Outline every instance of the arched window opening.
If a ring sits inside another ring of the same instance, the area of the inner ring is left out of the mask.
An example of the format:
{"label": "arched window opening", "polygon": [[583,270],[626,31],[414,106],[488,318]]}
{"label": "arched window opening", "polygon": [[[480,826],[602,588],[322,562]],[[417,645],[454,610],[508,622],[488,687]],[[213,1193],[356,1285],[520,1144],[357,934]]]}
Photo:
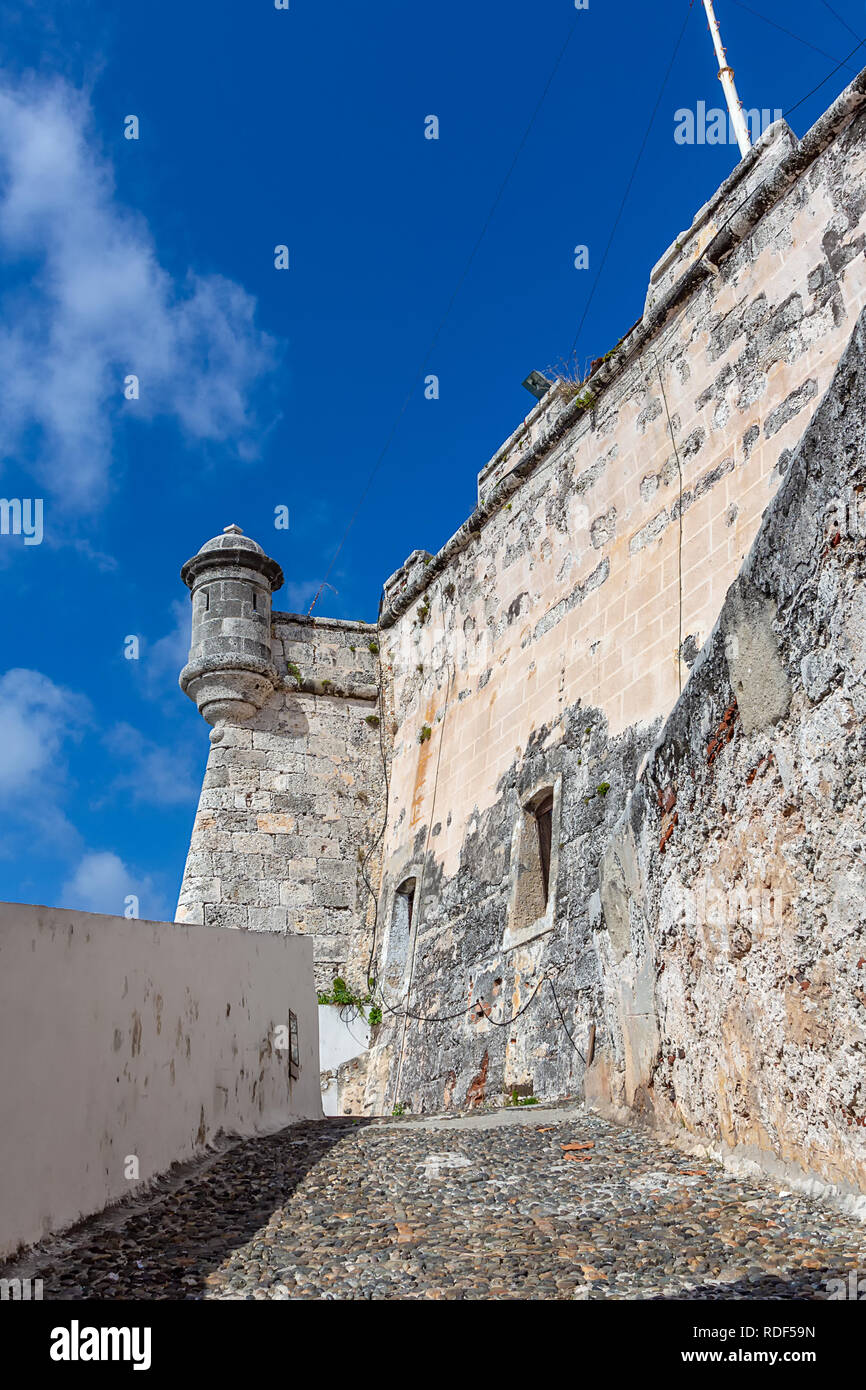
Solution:
{"label": "arched window opening", "polygon": [[387,956],[386,981],[390,988],[397,990],[401,988],[410,944],[415,904],[416,880],[414,876],[403,881],[395,892],[392,909]]}
{"label": "arched window opening", "polygon": [[556,907],[560,816],[559,801],[561,780],[558,776],[553,783],[541,786],[523,800],[512,838],[510,907],[503,945],[508,949],[553,930]]}

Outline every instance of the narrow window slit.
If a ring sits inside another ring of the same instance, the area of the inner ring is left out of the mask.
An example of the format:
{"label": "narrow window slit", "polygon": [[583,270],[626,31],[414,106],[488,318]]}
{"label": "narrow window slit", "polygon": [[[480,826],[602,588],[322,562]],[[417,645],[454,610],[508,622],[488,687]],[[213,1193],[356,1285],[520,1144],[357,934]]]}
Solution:
{"label": "narrow window slit", "polygon": [[553,801],[553,792],[548,792],[536,807],[535,814],[540,863],[542,890],[545,909],[549,900]]}

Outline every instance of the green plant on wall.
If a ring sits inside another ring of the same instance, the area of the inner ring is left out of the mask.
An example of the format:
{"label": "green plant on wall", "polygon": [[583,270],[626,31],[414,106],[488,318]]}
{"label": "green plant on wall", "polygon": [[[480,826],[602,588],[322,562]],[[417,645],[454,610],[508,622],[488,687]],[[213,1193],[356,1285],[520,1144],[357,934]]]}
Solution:
{"label": "green plant on wall", "polygon": [[365,721],[372,729],[379,728],[380,720],[379,716],[371,714],[372,715],[365,716]]}
{"label": "green plant on wall", "polygon": [[334,977],[331,991],[317,991],[317,1000],[319,1005],[336,1005],[342,1007],[353,1007],[367,1021],[373,1022],[372,1017],[373,1012],[378,1012],[377,1022],[381,1022],[381,1009],[371,1009],[371,1017],[368,1021],[364,1010],[366,1006],[370,1004],[372,996],[369,992],[363,996],[353,991],[342,977]]}
{"label": "green plant on wall", "polygon": [[422,726],[419,735],[419,743],[423,744],[431,738],[432,734],[432,728],[426,724]]}
{"label": "green plant on wall", "polygon": [[292,662],[287,662],[287,674],[296,682],[296,687],[300,687],[302,683],[302,675],[298,666]]}

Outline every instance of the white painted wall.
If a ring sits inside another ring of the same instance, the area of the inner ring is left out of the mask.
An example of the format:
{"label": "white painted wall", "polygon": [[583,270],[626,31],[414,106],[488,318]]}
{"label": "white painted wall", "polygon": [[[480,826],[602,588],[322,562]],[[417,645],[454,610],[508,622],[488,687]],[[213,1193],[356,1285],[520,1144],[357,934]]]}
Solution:
{"label": "white painted wall", "polygon": [[[221,1131],[244,1135],[273,1132],[295,1118],[321,1117],[317,1005],[313,988],[313,942],[297,936],[135,920],[33,906],[0,903],[0,1245],[1,1256],[111,1204],[178,1162],[191,1158]],[[288,1053],[278,1050],[280,1026],[288,1028],[290,1009],[299,1017],[299,1078],[290,1079]],[[140,1180],[130,1182],[124,1171],[127,1155],[138,1156]]]}
{"label": "white painted wall", "polygon": [[336,1070],[345,1062],[359,1056],[369,1048],[371,1033],[370,1025],[358,1014],[349,1008],[333,1005],[318,1005],[322,1102],[325,1115],[342,1115],[341,1093]]}

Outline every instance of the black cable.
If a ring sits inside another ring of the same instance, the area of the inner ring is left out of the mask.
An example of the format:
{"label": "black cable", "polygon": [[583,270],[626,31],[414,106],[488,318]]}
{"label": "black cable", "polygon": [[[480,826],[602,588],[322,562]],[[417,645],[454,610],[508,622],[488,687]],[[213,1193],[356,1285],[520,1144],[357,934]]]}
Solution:
{"label": "black cable", "polygon": [[621,219],[643,155],[669,78],[681,45],[693,6],[694,0],[690,0],[689,9],[678,37],[642,142],[636,159],[612,229],[574,338],[568,360],[572,359],[602,274],[613,241]]}
{"label": "black cable", "polygon": [[[568,359],[572,358],[597,288],[620,220],[649,137],[650,131],[680,46],[688,20],[688,14],[685,23],[675,46],[673,56],[669,65],[655,106],[622,201],[589,296],[588,300],[579,324]],[[866,41],[864,38],[821,82],[794,105],[783,112],[783,118],[786,118],[813,95],[843,67],[847,65],[849,61],[863,46]],[[727,226],[739,209],[748,199],[747,197],[734,211],[722,226]],[[735,0],[735,3],[741,3],[741,0]],[[743,4],[742,8],[749,8]],[[690,14],[693,0],[689,10]],[[761,19],[765,17],[758,15]]]}
{"label": "black cable", "polygon": [[354,511],[330,562],[323,581],[309,610],[310,613],[327,581],[353,527],[374,480],[396,434],[399,425],[422,377],[469,272],[525,145],[531,133],[541,108],[563,60],[579,21],[575,17],[511,162],[498,190],[463,270],[392,427],[370,473]]}
{"label": "black cable", "polygon": [[[763,179],[757,190],[747,192],[720,226],[713,240],[717,239],[735,219],[743,207],[757,196],[771,181],[774,175],[774,170]],[[829,80],[838,70],[838,66],[826,79],[787,111],[783,113],[783,119],[804,102]],[[694,267],[707,258],[707,248],[705,248],[694,263]],[[862,47],[866,40],[862,40],[858,48]],[[849,56],[856,52],[856,47]]]}
{"label": "black cable", "polygon": [[[383,736],[384,714],[384,696],[383,683],[380,678],[379,705],[380,709],[379,732],[380,753],[382,758],[385,787],[385,803],[382,827],[368,854],[362,864],[361,872],[368,890],[373,898],[374,906],[374,921],[370,955],[368,963],[367,980],[368,988],[374,988],[378,986],[378,980],[374,979],[372,973],[378,926],[378,894],[374,892],[372,885],[367,877],[365,869],[376,848],[383,839],[387,826],[387,822],[389,802],[389,780]],[[652,125],[683,38],[688,21],[688,14],[678,37],[671,60],[668,66],[661,88],[624,196],[601,262],[596,277],[587,305],[577,331],[570,356],[572,355],[598,283],[619,222],[623,211],[651,130]],[[516,154],[498,194],[487,220],[469,258],[464,274],[451,300],[428,353],[428,357],[449,313],[481,242],[497,205],[499,201],[522,148],[530,132],[541,105],[551,84],[570,41],[572,29],[558,58],[553,71],[535,110]],[[384,993],[380,989],[381,997],[381,1007],[392,1016],[423,1023],[440,1024],[454,1021],[481,1007],[481,1001],[477,1001],[456,1013],[442,1016],[432,1016],[416,1014],[407,1010],[399,1011],[388,1004],[384,997]],[[525,1005],[509,1020],[495,1020],[488,1017],[488,1022],[497,1027],[509,1027],[530,1007],[543,983],[547,980],[550,984],[561,1023],[574,1049],[585,1063],[585,1059],[573,1039],[568,1029],[563,1016],[552,980],[549,976],[544,976]],[[832,77],[866,42],[865,38],[859,42],[846,59],[837,65],[820,84],[784,113],[785,117],[802,104]],[[376,465],[377,469],[387,450],[400,419],[408,403],[407,399]],[[346,534],[348,533],[372,481],[372,473]],[[739,209],[749,199],[744,199],[742,203],[738,205],[726,220],[721,230],[732,221]],[[426,357],[424,363],[418,373],[413,384],[412,390],[420,377],[427,360]],[[380,632],[379,623],[377,618],[377,639],[380,639]],[[682,473],[680,468],[680,487],[682,493]],[[693,6],[694,0],[690,0],[689,15]],[[343,545],[341,541],[341,546],[335,554],[334,561]],[[682,509],[680,505],[680,523],[682,520]],[[377,646],[381,650],[381,643],[377,640]],[[741,8],[748,9],[749,7],[741,4]],[[764,17],[753,11],[760,19]],[[661,374],[656,361],[657,367],[661,381]],[[482,1007],[480,1016],[485,1016]],[[664,385],[662,380],[662,390],[664,395]],[[674,448],[676,453],[676,443],[674,439]],[[828,4],[828,9],[835,13]],[[735,0],[736,4],[741,0]],[[328,573],[334,562],[333,560]]]}
{"label": "black cable", "polygon": [[[477,1011],[476,1018],[485,1018],[493,1027],[510,1027],[529,1009],[546,980],[550,985],[559,1017],[571,1044],[586,1066],[586,1060],[574,1042],[563,1017],[551,975],[544,974],[524,1006],[508,1019],[496,1020],[485,1014],[482,1000],[478,1000],[457,1012],[443,1016],[420,1015],[407,1010],[399,1011],[388,1004],[373,972],[378,920],[378,897],[366,873],[366,866],[386,833],[389,804],[389,777],[383,737],[384,719],[384,682],[380,674],[379,697],[379,739],[385,787],[385,800],[382,827],[361,865],[362,877],[373,900],[374,910],[373,932],[367,972],[367,988],[372,997],[378,987],[380,999],[379,1007],[396,1018],[432,1024],[441,1024],[455,1021]],[[380,629],[377,617],[377,654],[381,657]]]}
{"label": "black cable", "polygon": [[847,64],[847,60],[852,57],[864,46],[866,39],[860,41],[843,62],[838,64],[822,81],[793,106],[789,108],[783,114],[784,119],[788,116],[824,86],[841,68]]}
{"label": "black cable", "polygon": [[566,1024],[558,999],[552,979],[547,976],[551,989],[559,1016],[563,1027],[573,1048],[583,1062],[585,1067],[587,1066],[586,1058],[577,1046]]}
{"label": "black cable", "polygon": [[373,902],[374,918],[370,953],[366,978],[367,989],[371,994],[376,983],[372,973],[378,927],[378,892],[375,892],[366,874],[366,866],[383,840],[386,832],[389,812],[390,782],[383,734],[385,717],[384,698],[384,682],[381,671],[381,634],[378,616],[376,626],[376,647],[380,665],[379,688],[379,723],[378,728],[380,752],[383,769],[383,776],[385,791],[382,826],[378,835],[371,845],[369,852],[361,862],[361,874]]}
{"label": "black cable", "polygon": [[828,0],[822,0],[823,4],[846,29],[855,37],[860,38],[861,36],[847,22],[828,2]]}
{"label": "black cable", "polygon": [[[461,287],[464,282],[479,247],[529,134],[570,42],[573,32],[573,27],[562,48],[540,99],[535,109],[515,155],[498,192],[481,232],[473,248],[463,274],[440,322],[423,363],[416,376],[409,394],[406,399],[371,475],[343,538],[326,572],[330,573],[368,492],[374,476],[389,447],[404,412],[427,363]],[[572,346],[570,357],[572,356],[604,267],[610,249],[651,131],[661,100],[682,41],[694,1],[690,0],[689,11],[679,35],[637,157],[610,236]],[[379,727],[380,754],[382,759],[385,787],[385,801],[382,827],[368,854],[362,862],[361,871],[365,884],[373,899],[374,907],[374,920],[370,954],[368,962],[367,979],[368,989],[378,985],[372,974],[378,926],[378,895],[374,890],[365,872],[367,864],[386,833],[389,804],[389,780],[383,735],[384,715],[384,696],[383,683],[380,677],[379,706],[380,710]],[[411,1013],[407,1010],[401,1012],[388,1005],[382,993],[381,1007],[394,1016],[424,1023],[444,1023],[453,1021],[482,1006],[479,1000],[456,1013],[443,1016],[430,1016]],[[498,1021],[488,1017],[488,1022],[497,1027],[509,1027],[530,1007],[543,983],[547,980],[551,988],[562,1025],[574,1049],[585,1063],[585,1059],[575,1043],[565,1023],[552,979],[548,976],[544,976],[525,1005],[511,1019]],[[865,39],[859,42],[846,59],[839,63],[823,81],[784,114],[786,116],[804,102],[822,86],[866,43]],[[741,0],[733,0],[742,8],[750,10]],[[727,220],[725,226],[736,214],[737,208]],[[760,18],[766,19],[756,11],[749,11]],[[381,636],[377,618],[377,639]],[[815,47],[804,40],[800,40],[810,47]],[[318,593],[326,586],[324,580]],[[831,6],[826,6],[835,14]],[[381,650],[379,640],[376,645]],[[485,1016],[482,1007],[481,1016]],[[781,30],[787,34],[791,31]],[[771,25],[775,22],[767,20]],[[778,24],[773,27],[782,28]],[[799,36],[791,34],[795,39]]]}
{"label": "black cable", "polygon": [[[463,1016],[468,1010],[442,1018],[437,1018],[400,1013],[389,1005],[385,999],[383,990],[373,972],[378,926],[378,895],[366,874],[366,867],[386,833],[389,809],[390,782],[383,735],[385,711],[384,702],[384,684],[380,665],[379,702],[379,741],[385,789],[384,809],[382,827],[361,864],[361,873],[367,888],[373,900],[374,916],[372,938],[366,978],[370,994],[378,987],[380,996],[380,1007],[396,1017],[412,1018],[424,1022],[447,1022]],[[381,628],[377,617],[376,629],[378,653],[381,657]],[[477,1006],[471,1004],[470,1009]]]}
{"label": "black cable", "polygon": [[415,1014],[408,1011],[400,1012],[386,1005],[387,1011],[397,1017],[408,1019],[424,1023],[447,1023],[463,1017],[475,1010],[481,1010],[477,1016],[479,1020],[484,1019],[493,1026],[500,1027],[509,1027],[526,1012],[534,1000],[541,987],[550,976],[544,975],[538,983],[529,999],[523,1007],[509,1019],[503,1020],[495,1020],[484,1013],[483,1003],[480,999],[456,1013],[438,1017]]}
{"label": "black cable", "polygon": [[683,472],[665,388],[664,381],[657,355],[650,347],[654,359],[659,379],[668,426],[678,470],[679,482],[678,517],[678,595],[679,601],[678,624],[678,691],[682,695],[682,656],[683,634],[683,594],[682,571],[683,523]]}
{"label": "black cable", "polygon": [[[822,56],[835,61],[835,57],[802,37],[752,8],[742,0],[731,0],[731,2],[752,15],[760,19],[767,24],[811,49]],[[838,65],[841,67],[847,65],[847,58]]]}
{"label": "black cable", "polygon": [[[405,998],[407,1002],[411,994],[418,939],[424,906],[423,895],[424,880],[429,856],[436,801],[439,783],[442,751],[444,743],[445,730],[450,704],[451,690],[456,676],[456,663],[454,663],[448,680],[438,742],[436,766],[424,853],[418,884],[418,903],[411,935],[411,952],[409,964],[409,974]],[[403,1026],[397,1070],[396,1091],[399,1092],[405,1048],[408,1017]]]}

